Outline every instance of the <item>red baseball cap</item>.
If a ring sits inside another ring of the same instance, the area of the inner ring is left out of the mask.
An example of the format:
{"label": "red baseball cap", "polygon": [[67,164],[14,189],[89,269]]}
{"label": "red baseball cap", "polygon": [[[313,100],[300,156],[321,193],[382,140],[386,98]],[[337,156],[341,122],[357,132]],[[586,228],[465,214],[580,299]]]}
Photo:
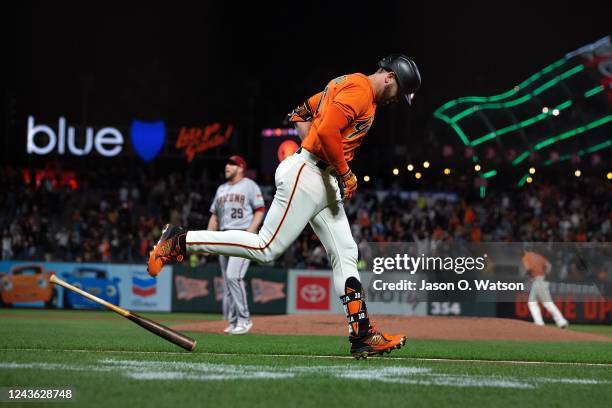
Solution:
{"label": "red baseball cap", "polygon": [[228,163],[229,163],[240,166],[241,168],[245,169],[247,168],[247,164],[245,160],[245,159],[238,155],[233,155],[228,158]]}

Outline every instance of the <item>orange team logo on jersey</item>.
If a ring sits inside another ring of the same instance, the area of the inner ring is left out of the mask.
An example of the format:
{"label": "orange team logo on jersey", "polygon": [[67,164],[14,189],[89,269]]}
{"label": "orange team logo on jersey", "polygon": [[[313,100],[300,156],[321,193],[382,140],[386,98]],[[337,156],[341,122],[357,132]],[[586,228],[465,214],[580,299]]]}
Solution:
{"label": "orange team logo on jersey", "polygon": [[317,127],[325,113],[326,108],[333,102],[346,116],[350,124],[341,131],[343,150],[346,162],[352,161],[356,149],[362,142],[364,137],[372,125],[376,108],[374,100],[374,91],[366,75],[358,73],[341,76],[330,81],[324,90],[310,98],[291,113],[289,120],[293,122],[312,120],[313,124],[309,133],[304,139],[302,146],[319,157],[326,158],[316,131]]}

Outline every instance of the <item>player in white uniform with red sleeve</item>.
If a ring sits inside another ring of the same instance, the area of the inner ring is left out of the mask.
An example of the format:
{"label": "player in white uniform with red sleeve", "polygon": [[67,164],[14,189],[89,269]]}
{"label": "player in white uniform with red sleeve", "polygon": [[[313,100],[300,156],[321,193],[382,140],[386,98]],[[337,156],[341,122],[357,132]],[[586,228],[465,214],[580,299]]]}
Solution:
{"label": "player in white uniform with red sleeve", "polygon": [[[252,180],[243,175],[246,168],[246,161],[237,154],[229,158],[225,167],[225,177],[227,181],[218,188],[210,208],[211,216],[208,225],[208,230],[216,231],[239,230],[255,233],[261,223],[265,209],[263,197],[259,186]],[[248,305],[244,278],[250,263],[249,259],[232,256],[219,255],[219,262],[224,280],[223,317],[230,323],[223,332],[235,335],[246,334],[252,327]]]}

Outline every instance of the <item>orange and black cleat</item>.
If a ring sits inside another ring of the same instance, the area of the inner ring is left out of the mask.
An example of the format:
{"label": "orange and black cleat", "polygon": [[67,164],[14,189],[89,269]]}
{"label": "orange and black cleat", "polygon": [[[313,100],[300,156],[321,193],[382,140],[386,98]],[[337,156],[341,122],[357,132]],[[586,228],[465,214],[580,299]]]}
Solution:
{"label": "orange and black cleat", "polygon": [[390,352],[395,349],[400,349],[406,342],[406,335],[390,335],[377,331],[375,327],[371,327],[367,335],[360,338],[351,338],[351,353],[354,358],[359,359],[365,359],[370,356],[375,355],[382,355]]}
{"label": "orange and black cleat", "polygon": [[160,239],[150,252],[147,267],[147,271],[151,276],[155,276],[159,274],[165,264],[173,262],[182,262],[185,257],[185,239],[187,231],[180,227],[167,224],[162,232]]}

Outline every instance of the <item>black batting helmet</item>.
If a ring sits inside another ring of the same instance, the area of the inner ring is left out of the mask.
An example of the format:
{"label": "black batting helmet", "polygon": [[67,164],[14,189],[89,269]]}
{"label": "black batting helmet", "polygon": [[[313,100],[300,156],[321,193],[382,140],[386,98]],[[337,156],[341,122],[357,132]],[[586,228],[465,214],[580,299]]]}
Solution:
{"label": "black batting helmet", "polygon": [[395,74],[400,90],[409,104],[410,104],[415,93],[419,88],[421,84],[421,79],[419,71],[415,62],[403,54],[392,54],[379,61],[378,66]]}

